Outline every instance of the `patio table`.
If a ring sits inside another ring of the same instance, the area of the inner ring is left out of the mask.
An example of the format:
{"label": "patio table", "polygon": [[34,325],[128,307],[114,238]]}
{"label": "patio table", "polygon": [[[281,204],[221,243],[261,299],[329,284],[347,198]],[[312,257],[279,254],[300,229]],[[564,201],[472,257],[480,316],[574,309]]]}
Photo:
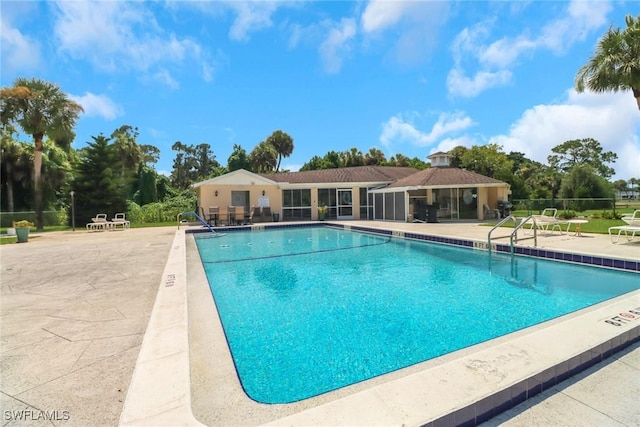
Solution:
{"label": "patio table", "polygon": [[575,224],[575,229],[574,236],[581,237],[582,237],[581,231],[581,227],[583,223],[584,224],[588,223],[588,220],[584,219],[571,219],[567,221],[567,233],[568,235],[571,224]]}

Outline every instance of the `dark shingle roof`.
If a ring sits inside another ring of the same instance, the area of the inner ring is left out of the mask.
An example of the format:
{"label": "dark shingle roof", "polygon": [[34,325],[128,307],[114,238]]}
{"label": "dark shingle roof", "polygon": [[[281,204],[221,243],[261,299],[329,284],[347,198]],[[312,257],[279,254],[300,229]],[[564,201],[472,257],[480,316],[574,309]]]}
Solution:
{"label": "dark shingle roof", "polygon": [[401,179],[399,179],[388,187],[439,186],[463,185],[484,184],[504,184],[504,182],[499,180],[481,175],[474,172],[452,167],[431,167],[423,170]]}
{"label": "dark shingle roof", "polygon": [[296,183],[341,183],[356,182],[389,183],[404,178],[416,173],[419,170],[408,167],[373,166],[362,166],[358,167],[350,167],[342,168],[307,171],[264,174],[259,175],[277,182]]}

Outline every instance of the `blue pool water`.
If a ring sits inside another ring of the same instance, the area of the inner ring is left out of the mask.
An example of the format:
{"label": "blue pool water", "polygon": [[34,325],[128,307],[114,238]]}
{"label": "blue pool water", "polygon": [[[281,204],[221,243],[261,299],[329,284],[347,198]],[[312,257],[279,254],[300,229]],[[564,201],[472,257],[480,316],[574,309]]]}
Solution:
{"label": "blue pool water", "polygon": [[637,274],[508,255],[321,227],[311,227],[231,233],[221,238],[196,237],[197,244],[240,380],[247,394],[256,401],[266,403],[291,403],[396,370],[566,314],[640,288]]}

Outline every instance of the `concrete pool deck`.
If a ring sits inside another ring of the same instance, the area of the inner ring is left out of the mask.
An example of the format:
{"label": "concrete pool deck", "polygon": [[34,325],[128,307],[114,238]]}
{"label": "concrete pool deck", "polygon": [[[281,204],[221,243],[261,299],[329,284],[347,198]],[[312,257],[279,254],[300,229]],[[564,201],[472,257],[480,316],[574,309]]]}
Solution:
{"label": "concrete pool deck", "polygon": [[[212,330],[188,330],[191,325],[183,319],[154,318],[156,309],[171,307],[190,318],[199,314],[197,305],[186,307],[186,303],[162,296],[176,289],[192,300],[202,297],[201,289],[186,288],[186,271],[192,281],[194,258],[187,249],[190,239],[173,227],[90,233],[82,231],[33,235],[28,244],[0,245],[1,280],[0,325],[0,405],[6,425],[24,425],[15,418],[38,415],[40,411],[58,411],[59,425],[153,425],[198,424],[196,418],[208,425],[256,425],[270,422],[289,425],[384,424],[422,424],[430,419],[415,391],[440,369],[453,378],[465,372],[452,369],[454,358],[386,377],[291,408],[281,408],[288,405],[260,405],[236,394],[240,388],[235,377],[211,384],[195,354],[221,350],[204,339]],[[532,424],[581,425],[640,425],[640,411],[634,401],[640,391],[640,350],[637,343],[622,352],[611,356],[578,376],[555,385],[523,404],[491,420],[487,424],[525,425]],[[581,237],[557,233],[539,238],[538,247],[640,261],[640,242],[612,244],[607,236],[585,234]],[[520,351],[514,342],[535,336],[539,340],[524,343],[533,360],[563,358],[561,350],[548,351],[547,326],[500,341],[492,347],[470,349],[462,356],[479,360],[479,353],[495,351],[496,365],[475,365],[484,382],[492,385],[492,370],[504,373],[499,360],[507,348],[516,353]],[[551,327],[568,329],[572,335],[581,335],[596,344],[615,327],[602,328],[601,319],[618,311],[640,306],[640,293],[636,292],[569,319],[576,323],[556,322]],[[473,224],[410,224],[349,221],[348,224],[486,241],[488,228]],[[405,414],[407,399],[395,403],[394,398],[408,391],[414,396],[413,409]],[[217,356],[228,366],[212,365],[221,372],[233,365],[224,352]],[[569,352],[574,341],[566,339],[567,330],[558,346]],[[446,414],[445,404],[433,414]],[[190,366],[180,368],[185,355]],[[169,272],[185,270],[185,277]],[[227,407],[223,412],[215,412],[215,407]],[[591,326],[582,333],[585,320]],[[441,396],[442,402],[457,398]],[[424,396],[431,403],[439,398]],[[182,252],[182,261],[173,259]],[[193,339],[186,340],[187,329]]]}

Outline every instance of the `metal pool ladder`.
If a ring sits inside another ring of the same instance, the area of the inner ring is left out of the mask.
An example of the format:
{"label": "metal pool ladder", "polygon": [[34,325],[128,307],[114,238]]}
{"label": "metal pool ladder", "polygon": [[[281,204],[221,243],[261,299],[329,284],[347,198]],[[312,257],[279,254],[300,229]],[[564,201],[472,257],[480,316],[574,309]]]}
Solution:
{"label": "metal pool ladder", "polygon": [[[490,252],[492,248],[492,232],[509,221],[513,221],[514,225],[513,231],[508,235],[494,237],[494,240],[505,238],[510,238],[510,250],[513,255],[514,251],[514,243],[525,240],[534,239],[534,247],[537,247],[537,226],[535,217],[532,215],[525,218],[518,225],[518,221],[512,214],[504,218],[489,231],[488,236],[488,251]],[[534,225],[532,226],[533,232],[533,236],[518,239],[517,233],[519,229],[523,228],[523,226],[530,222]]]}

